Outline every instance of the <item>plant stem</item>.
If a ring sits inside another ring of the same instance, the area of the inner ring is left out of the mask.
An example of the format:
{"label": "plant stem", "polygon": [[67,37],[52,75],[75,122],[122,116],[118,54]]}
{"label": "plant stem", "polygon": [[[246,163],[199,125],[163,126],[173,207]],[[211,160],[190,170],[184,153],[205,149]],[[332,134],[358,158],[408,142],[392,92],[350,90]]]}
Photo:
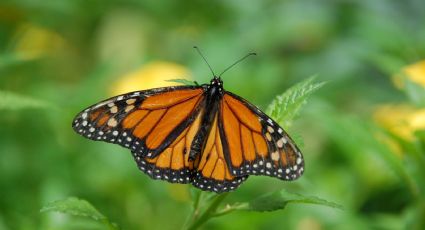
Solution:
{"label": "plant stem", "polygon": [[187,229],[190,222],[193,222],[197,217],[199,215],[200,207],[199,208],[202,199],[202,195],[203,193],[201,190],[199,193],[198,191],[194,197],[192,209],[191,213],[187,218],[183,226],[183,229]]}
{"label": "plant stem", "polygon": [[229,193],[223,193],[225,194],[218,195],[212,200],[208,207],[199,217],[200,218],[194,218],[192,223],[190,223],[189,227],[186,229],[190,230],[194,230],[197,229],[203,224],[213,217],[214,217],[216,211],[218,207],[228,194]]}
{"label": "plant stem", "polygon": [[193,206],[195,212],[199,207],[199,204],[203,193],[201,190],[201,192],[197,193],[195,199],[194,198],[194,202]]}
{"label": "plant stem", "polygon": [[226,215],[235,211],[240,210],[246,210],[248,207],[248,203],[239,203],[232,205],[228,205],[224,208],[223,209],[218,211],[214,213],[213,217],[219,217],[225,215]]}

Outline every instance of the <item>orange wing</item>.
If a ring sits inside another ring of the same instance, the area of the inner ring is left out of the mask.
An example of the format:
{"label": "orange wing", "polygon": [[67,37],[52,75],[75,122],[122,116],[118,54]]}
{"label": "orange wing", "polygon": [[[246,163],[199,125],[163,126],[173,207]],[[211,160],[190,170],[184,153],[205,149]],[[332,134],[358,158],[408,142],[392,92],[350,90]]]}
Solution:
{"label": "orange wing", "polygon": [[226,162],[218,125],[218,114],[216,114],[205,144],[204,148],[200,155],[200,162],[195,161],[195,174],[192,183],[195,186],[203,190],[212,191],[219,193],[234,190],[248,177],[246,176],[242,176],[236,177],[232,175]]}
{"label": "orange wing", "polygon": [[90,107],[79,114],[74,120],[73,127],[76,132],[90,139],[116,143],[130,149],[141,157],[145,157],[154,158],[176,142],[179,137],[186,131],[188,126],[195,120],[204,102],[203,88],[195,86],[179,86],[177,87],[170,87],[134,92],[114,97]]}
{"label": "orange wing", "polygon": [[154,158],[144,157],[141,153],[133,151],[133,155],[140,169],[154,179],[166,180],[173,183],[190,183],[192,179],[192,172],[195,163],[199,162],[199,157],[193,161],[189,161],[189,153],[191,146],[191,144],[200,126],[203,113],[203,111],[200,111],[193,122],[187,127],[181,133],[168,147]]}
{"label": "orange wing", "polygon": [[245,100],[233,94],[226,92],[221,103],[220,126],[221,124],[220,134],[223,144],[224,155],[228,166],[234,176],[255,175],[265,175],[279,178],[285,180],[294,180],[303,174],[304,170],[304,162],[300,151],[293,141],[279,125],[257,108]]}

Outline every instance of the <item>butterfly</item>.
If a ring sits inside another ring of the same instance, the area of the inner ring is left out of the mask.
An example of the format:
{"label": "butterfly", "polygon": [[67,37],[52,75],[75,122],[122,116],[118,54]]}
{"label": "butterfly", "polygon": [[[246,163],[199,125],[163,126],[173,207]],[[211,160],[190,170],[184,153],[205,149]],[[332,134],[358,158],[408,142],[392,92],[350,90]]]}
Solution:
{"label": "butterfly", "polygon": [[93,105],[79,113],[75,118],[72,124],[73,129],[79,134],[89,139],[117,144],[130,149],[139,169],[154,179],[164,180],[173,183],[189,183],[202,190],[220,193],[234,190],[251,175],[264,175],[290,181],[298,178],[304,173],[304,161],[301,152],[289,135],[271,118],[250,102],[224,89],[221,74],[218,76],[213,73],[214,77],[209,84],[179,86],[158,88],[127,93],[113,97]]}

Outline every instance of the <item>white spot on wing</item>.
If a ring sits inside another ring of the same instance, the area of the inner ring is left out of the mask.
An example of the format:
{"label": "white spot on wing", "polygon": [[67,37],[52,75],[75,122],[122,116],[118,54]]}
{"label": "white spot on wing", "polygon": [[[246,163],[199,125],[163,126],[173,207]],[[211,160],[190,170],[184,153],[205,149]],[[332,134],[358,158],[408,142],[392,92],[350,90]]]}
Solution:
{"label": "white spot on wing", "polygon": [[296,162],[297,164],[301,164],[302,160],[301,158],[297,158]]}
{"label": "white spot on wing", "polygon": [[118,110],[117,106],[113,106],[110,110],[111,113],[113,114],[118,112]]}
{"label": "white spot on wing", "polygon": [[268,141],[272,141],[272,139],[271,134],[267,132],[266,134],[266,138]]}
{"label": "white spot on wing", "polygon": [[280,159],[280,155],[278,151],[276,151],[271,154],[271,159],[274,161],[278,161]]}
{"label": "white spot on wing", "polygon": [[134,104],[132,103],[136,102],[136,99],[133,98],[131,99],[126,100],[126,103],[129,105]]}
{"label": "white spot on wing", "polygon": [[268,125],[267,129],[269,133],[274,133],[274,131],[273,127],[269,126]]}
{"label": "white spot on wing", "polygon": [[125,112],[128,112],[135,108],[135,106],[134,105],[130,105],[126,107]]}
{"label": "white spot on wing", "polygon": [[109,118],[107,125],[111,127],[116,127],[117,125],[117,120],[115,118],[111,118],[110,120]]}
{"label": "white spot on wing", "polygon": [[278,148],[282,148],[285,143],[286,145],[287,141],[285,137],[282,137],[282,138],[278,140],[277,145]]}
{"label": "white spot on wing", "polygon": [[267,168],[271,168],[271,163],[269,162],[267,162],[266,165]]}

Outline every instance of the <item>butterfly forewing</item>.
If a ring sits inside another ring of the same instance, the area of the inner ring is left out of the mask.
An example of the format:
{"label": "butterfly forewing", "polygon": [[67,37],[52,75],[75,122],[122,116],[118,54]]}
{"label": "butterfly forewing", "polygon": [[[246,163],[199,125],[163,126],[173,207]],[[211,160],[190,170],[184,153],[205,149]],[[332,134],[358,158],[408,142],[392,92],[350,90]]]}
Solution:
{"label": "butterfly forewing", "polygon": [[237,176],[250,175],[265,175],[279,178],[283,180],[293,180],[301,176],[304,170],[304,163],[301,152],[296,145],[283,129],[278,124],[256,107],[245,100],[231,93],[226,92],[221,103],[221,134],[223,141],[229,167],[233,175]]}
{"label": "butterfly forewing", "polygon": [[194,120],[203,102],[203,90],[201,87],[189,86],[180,86],[178,87],[170,87],[134,92],[114,97],[94,105],[86,109],[77,116],[73,123],[73,127],[76,132],[90,139],[120,144],[122,146],[128,148],[142,156],[154,157],[160,153],[172,143]]}

